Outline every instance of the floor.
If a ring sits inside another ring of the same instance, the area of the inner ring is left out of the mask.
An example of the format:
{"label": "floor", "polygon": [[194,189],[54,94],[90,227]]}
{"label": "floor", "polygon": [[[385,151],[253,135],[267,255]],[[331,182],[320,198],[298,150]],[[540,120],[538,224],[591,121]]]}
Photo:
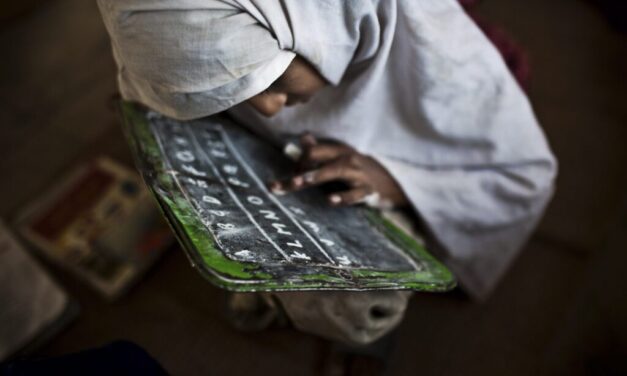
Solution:
{"label": "floor", "polygon": [[[597,10],[584,1],[563,0],[485,0],[478,8],[484,18],[503,26],[528,50],[533,69],[529,94],[560,163],[558,191],[541,225],[490,301],[477,305],[456,294],[443,295],[417,294],[412,301],[405,321],[400,326],[390,371],[391,375],[428,374],[530,375],[545,372],[573,373],[586,371],[585,358],[612,358],[603,364],[619,365],[626,341],[623,305],[614,305],[624,297],[617,260],[625,260],[627,221],[620,216],[627,185],[627,70],[627,37],[612,31]],[[115,68],[95,2],[80,0],[53,0],[24,16],[0,26],[0,44],[6,49],[0,62],[0,173],[4,178],[0,190],[0,217],[10,220],[25,203],[32,199],[69,166],[92,155],[106,154],[128,164],[131,160],[109,98],[115,93]],[[249,373],[283,375],[316,375],[327,342],[286,329],[246,335],[228,327],[223,317],[224,292],[213,287],[193,271],[180,249],[171,249],[142,282],[123,299],[109,304],[71,277],[52,268],[55,275],[81,304],[83,313],[73,325],[35,355],[62,355],[124,337],[145,347],[169,372],[180,375],[212,374],[223,375]]]}

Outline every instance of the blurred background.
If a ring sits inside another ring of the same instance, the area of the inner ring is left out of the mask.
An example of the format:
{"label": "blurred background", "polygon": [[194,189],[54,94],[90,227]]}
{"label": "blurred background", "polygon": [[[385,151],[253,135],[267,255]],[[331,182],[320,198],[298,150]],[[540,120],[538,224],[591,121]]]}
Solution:
{"label": "blurred background", "polygon": [[[459,294],[416,294],[396,335],[397,345],[390,362],[389,374],[519,375],[540,374],[618,374],[627,372],[627,39],[625,32],[625,1],[543,0],[484,0],[472,8],[473,15],[495,35],[516,43],[518,71],[560,164],[557,193],[536,233],[490,300],[482,304],[473,303]],[[11,225],[25,207],[44,193],[73,166],[103,154],[131,168],[132,161],[111,99],[116,92],[115,69],[107,35],[93,0],[25,0],[0,4],[0,106],[0,218]],[[328,342],[286,328],[253,335],[239,332],[228,325],[223,316],[225,293],[206,282],[191,266],[179,247],[173,245],[129,292],[114,301],[101,298],[94,290],[56,264],[38,256],[45,268],[81,308],[71,324],[28,352],[29,356],[39,357],[60,355],[100,346],[117,339],[128,339],[143,347],[170,373],[181,375],[210,374],[317,375]]]}

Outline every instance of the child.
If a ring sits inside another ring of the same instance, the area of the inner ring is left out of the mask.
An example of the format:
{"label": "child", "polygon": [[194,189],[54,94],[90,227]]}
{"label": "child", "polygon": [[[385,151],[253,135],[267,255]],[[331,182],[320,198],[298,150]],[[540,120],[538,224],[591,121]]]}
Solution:
{"label": "child", "polygon": [[[551,196],[557,166],[527,100],[492,46],[454,0],[357,0],[353,1],[309,0],[98,0],[111,39],[119,71],[119,84],[124,99],[134,100],[176,119],[193,119],[225,111],[256,131],[302,134],[303,153],[300,163],[304,172],[272,186],[276,191],[293,191],[333,181],[342,181],[350,188],[329,195],[330,205],[350,205],[366,202],[398,207],[409,206],[435,240],[440,258],[454,271],[462,287],[474,298],[486,299],[533,229]],[[368,293],[313,292],[275,294],[293,323],[301,329],[349,343],[369,343],[392,329],[402,318],[408,295],[399,291]]]}

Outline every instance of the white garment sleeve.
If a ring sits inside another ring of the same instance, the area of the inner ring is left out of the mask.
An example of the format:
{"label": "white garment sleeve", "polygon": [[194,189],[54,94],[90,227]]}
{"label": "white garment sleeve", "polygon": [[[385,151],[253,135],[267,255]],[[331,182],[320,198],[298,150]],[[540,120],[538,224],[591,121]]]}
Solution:
{"label": "white garment sleeve", "polygon": [[428,169],[380,156],[377,160],[384,165],[401,186],[412,205],[435,239],[442,261],[451,268],[464,289],[473,297],[482,300],[487,298],[518,253],[537,223],[553,193],[553,182],[556,172],[556,165],[553,159],[506,166],[488,166],[470,169],[455,168]]}

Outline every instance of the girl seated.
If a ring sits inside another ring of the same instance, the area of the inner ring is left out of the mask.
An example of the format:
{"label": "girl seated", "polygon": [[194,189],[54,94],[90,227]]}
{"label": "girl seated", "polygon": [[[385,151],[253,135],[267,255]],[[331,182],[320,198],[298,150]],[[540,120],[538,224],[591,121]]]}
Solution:
{"label": "girl seated", "polygon": [[[434,241],[432,251],[453,270],[463,289],[474,298],[484,299],[489,296],[533,229],[552,195],[557,165],[527,99],[496,51],[455,0],[362,0],[358,1],[302,0],[98,0],[119,69],[119,86],[123,96],[176,119],[195,119],[226,110],[243,124],[260,132],[304,134],[301,140],[304,150],[300,162],[303,172],[286,181],[272,183],[273,189],[287,192],[335,181],[344,182],[349,189],[329,194],[329,205],[353,205],[368,201],[389,206],[410,208]],[[370,343],[385,334],[401,321],[409,293],[397,291],[356,293],[328,292],[274,293],[296,328],[348,343]]]}

